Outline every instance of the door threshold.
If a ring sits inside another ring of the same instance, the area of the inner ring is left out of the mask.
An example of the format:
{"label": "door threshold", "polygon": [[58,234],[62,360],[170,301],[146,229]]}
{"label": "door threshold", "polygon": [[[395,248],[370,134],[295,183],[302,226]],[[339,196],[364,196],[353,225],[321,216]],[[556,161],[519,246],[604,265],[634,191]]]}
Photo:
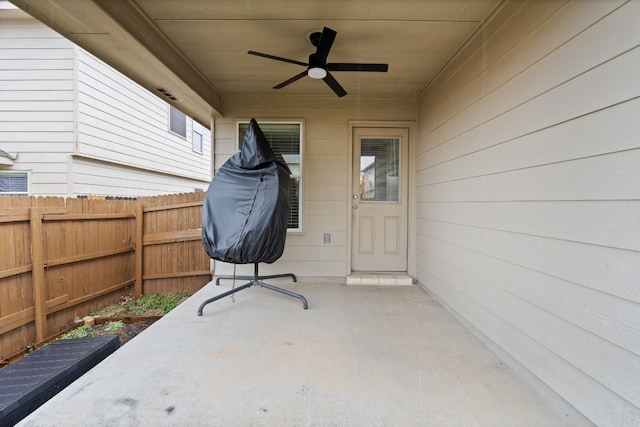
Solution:
{"label": "door threshold", "polygon": [[353,273],[346,277],[346,285],[372,285],[395,286],[410,286],[414,284],[413,278],[405,273]]}

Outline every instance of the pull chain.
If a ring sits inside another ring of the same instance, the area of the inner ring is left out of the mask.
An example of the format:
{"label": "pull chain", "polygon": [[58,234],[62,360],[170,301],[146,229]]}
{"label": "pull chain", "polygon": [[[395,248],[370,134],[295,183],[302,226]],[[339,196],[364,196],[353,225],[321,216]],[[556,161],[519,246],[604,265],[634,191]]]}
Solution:
{"label": "pull chain", "polygon": [[[232,290],[235,289],[236,270],[236,268],[237,264],[234,264],[234,270],[233,277]],[[232,294],[231,297],[233,303],[235,303],[235,294]]]}

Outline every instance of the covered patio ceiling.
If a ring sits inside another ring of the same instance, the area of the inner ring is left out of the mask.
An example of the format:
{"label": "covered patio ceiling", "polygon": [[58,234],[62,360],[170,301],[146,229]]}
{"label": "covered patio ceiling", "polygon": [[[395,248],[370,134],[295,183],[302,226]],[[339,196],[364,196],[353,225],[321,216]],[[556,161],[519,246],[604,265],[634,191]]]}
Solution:
{"label": "covered patio ceiling", "polygon": [[502,0],[327,0],[319,1],[297,0],[239,1],[215,0],[11,0],[14,4],[207,126],[211,115],[224,115],[224,97],[278,95],[303,97],[332,98],[337,97],[324,82],[306,77],[282,89],[274,90],[274,86],[301,72],[304,66],[248,55],[247,51],[252,50],[305,62],[315,49],[308,39],[310,33],[328,27],[338,32],[328,62],[389,63],[388,73],[335,72],[334,76],[348,93],[347,97],[360,99],[383,98],[416,99],[472,35],[501,4]]}

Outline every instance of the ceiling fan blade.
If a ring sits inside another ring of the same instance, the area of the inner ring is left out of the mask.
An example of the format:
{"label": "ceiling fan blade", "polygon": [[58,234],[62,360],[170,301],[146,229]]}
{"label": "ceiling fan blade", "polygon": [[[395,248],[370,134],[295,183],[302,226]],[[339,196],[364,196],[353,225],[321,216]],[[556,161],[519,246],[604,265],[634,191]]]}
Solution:
{"label": "ceiling fan blade", "polygon": [[337,32],[329,28],[324,27],[322,34],[317,47],[316,54],[325,62],[328,55],[335,39]]}
{"label": "ceiling fan blade", "polygon": [[342,97],[346,95],[347,93],[344,89],[335,79],[330,73],[327,73],[327,76],[323,79],[328,86],[333,90],[338,97]]}
{"label": "ceiling fan blade", "polygon": [[273,87],[275,89],[280,89],[298,80],[307,75],[307,70],[304,71],[283,82]]}
{"label": "ceiling fan blade", "polygon": [[377,72],[388,72],[388,64],[376,63],[369,64],[347,63],[329,63],[326,68],[330,71],[354,71]]}
{"label": "ceiling fan blade", "polygon": [[253,51],[249,51],[246,53],[253,55],[280,61],[294,64],[303,66],[307,66],[308,64],[306,63],[290,59],[276,56],[259,52]]}

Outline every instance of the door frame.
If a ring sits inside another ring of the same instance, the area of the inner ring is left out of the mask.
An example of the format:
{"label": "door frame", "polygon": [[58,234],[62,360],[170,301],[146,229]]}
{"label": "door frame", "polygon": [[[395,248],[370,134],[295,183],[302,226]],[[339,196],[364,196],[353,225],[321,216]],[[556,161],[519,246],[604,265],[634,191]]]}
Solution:
{"label": "door frame", "polygon": [[415,121],[374,121],[348,120],[348,186],[346,209],[347,221],[347,249],[346,253],[347,259],[347,276],[352,275],[352,247],[353,229],[351,195],[354,194],[353,183],[353,160],[354,128],[404,128],[408,130],[408,181],[406,185],[408,186],[408,207],[407,218],[408,222],[407,251],[407,274],[415,278],[415,258],[416,238],[415,234],[416,226],[416,190],[415,181],[416,174],[415,145]]}

